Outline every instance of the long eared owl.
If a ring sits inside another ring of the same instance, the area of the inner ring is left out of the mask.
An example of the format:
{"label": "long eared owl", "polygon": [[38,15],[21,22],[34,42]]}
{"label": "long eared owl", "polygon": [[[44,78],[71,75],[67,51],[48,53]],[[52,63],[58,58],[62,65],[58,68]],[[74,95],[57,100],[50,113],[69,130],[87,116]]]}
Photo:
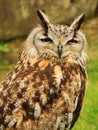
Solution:
{"label": "long eared owl", "polygon": [[37,13],[40,19],[41,24],[32,30],[30,34],[24,43],[20,51],[20,55],[19,60],[16,65],[14,69],[7,74],[0,82],[0,130],[68,130],[72,129],[80,114],[84,98],[87,79],[86,62],[87,62],[86,45],[87,47],[85,35],[80,31],[81,24],[83,23],[85,16],[82,14],[74,20],[70,26],[65,25],[53,24],[50,23],[48,17],[40,10],[38,10]]}

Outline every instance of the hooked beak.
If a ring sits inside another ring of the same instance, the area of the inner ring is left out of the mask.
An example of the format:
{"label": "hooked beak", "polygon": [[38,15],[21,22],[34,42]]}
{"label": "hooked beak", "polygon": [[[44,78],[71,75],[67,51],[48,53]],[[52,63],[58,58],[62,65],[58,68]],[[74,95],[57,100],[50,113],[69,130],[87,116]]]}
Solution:
{"label": "hooked beak", "polygon": [[61,57],[63,46],[61,44],[58,44],[57,47],[57,52],[59,56],[60,59]]}

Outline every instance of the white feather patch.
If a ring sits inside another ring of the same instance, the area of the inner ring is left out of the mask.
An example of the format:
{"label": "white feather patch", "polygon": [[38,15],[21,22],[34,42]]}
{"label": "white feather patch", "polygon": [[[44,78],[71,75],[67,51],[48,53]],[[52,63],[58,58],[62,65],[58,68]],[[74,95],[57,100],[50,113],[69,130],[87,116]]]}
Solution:
{"label": "white feather patch", "polygon": [[55,130],[57,130],[61,122],[61,117],[58,116],[57,119],[55,127]]}
{"label": "white feather patch", "polygon": [[74,112],[77,107],[78,101],[78,96],[75,101],[75,105],[74,110]]}
{"label": "white feather patch", "polygon": [[68,123],[70,123],[73,119],[73,113],[68,113]]}
{"label": "white feather patch", "polygon": [[41,108],[38,102],[36,102],[34,110],[34,117],[37,118],[40,116],[41,112]]}
{"label": "white feather patch", "polygon": [[59,92],[60,82],[61,84],[61,79],[63,79],[63,75],[62,72],[61,67],[57,65],[57,67],[56,65],[54,69],[56,81],[57,85],[56,85],[58,89]]}

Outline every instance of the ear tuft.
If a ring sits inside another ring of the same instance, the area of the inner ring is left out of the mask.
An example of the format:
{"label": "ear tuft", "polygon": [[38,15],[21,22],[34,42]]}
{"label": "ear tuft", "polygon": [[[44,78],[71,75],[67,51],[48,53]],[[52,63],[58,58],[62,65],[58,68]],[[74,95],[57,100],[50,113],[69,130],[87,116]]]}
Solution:
{"label": "ear tuft", "polygon": [[84,13],[82,14],[77,18],[75,19],[71,25],[71,29],[72,28],[76,31],[78,31],[80,28],[85,19],[85,14]]}
{"label": "ear tuft", "polygon": [[43,27],[47,30],[48,29],[48,25],[49,21],[48,17],[39,9],[38,11],[37,9],[37,14],[39,17]]}

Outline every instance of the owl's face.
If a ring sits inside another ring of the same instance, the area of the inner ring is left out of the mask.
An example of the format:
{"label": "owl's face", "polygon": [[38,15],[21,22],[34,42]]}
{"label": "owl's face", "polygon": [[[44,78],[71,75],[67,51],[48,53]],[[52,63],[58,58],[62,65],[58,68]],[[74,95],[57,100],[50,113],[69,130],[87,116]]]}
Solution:
{"label": "owl's face", "polygon": [[35,52],[32,52],[33,56],[36,55],[39,57],[40,57],[52,60],[60,60],[66,58],[64,57],[73,56],[81,55],[81,53],[85,50],[86,44],[85,46],[86,41],[84,36],[79,30],[82,23],[84,19],[84,15],[82,15],[75,20],[71,25],[72,26],[61,25],[57,25],[51,24],[47,18],[47,17],[44,13],[39,10],[38,12],[38,16],[40,17],[42,25],[36,32],[34,35],[33,40],[33,49],[30,49]]}

